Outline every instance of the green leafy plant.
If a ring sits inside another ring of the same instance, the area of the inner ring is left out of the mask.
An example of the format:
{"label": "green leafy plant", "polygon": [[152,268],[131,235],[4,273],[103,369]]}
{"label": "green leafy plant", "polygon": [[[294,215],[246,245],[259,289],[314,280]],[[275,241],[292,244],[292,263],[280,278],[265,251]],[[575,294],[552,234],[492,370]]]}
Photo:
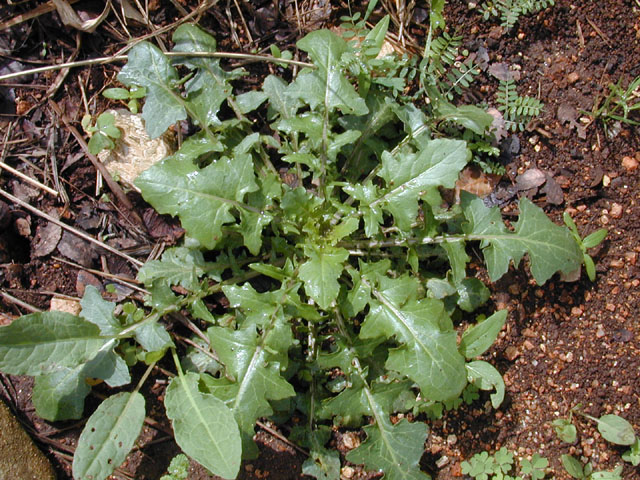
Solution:
{"label": "green leafy plant", "polygon": [[622,459],[636,466],[640,463],[640,437],[636,436],[633,426],[626,419],[614,414],[608,414],[598,418],[589,415],[579,411],[576,412],[592,421],[596,422],[598,430],[604,439],[614,444],[631,447],[623,454]]}
{"label": "green leafy plant", "polygon": [[479,7],[485,21],[492,17],[499,17],[501,21],[501,26],[507,31],[511,30],[522,16],[538,12],[555,4],[554,0],[496,0],[492,1],[484,1]]}
{"label": "green leafy plant", "polygon": [[570,412],[570,416],[568,419],[560,418],[553,421],[552,424],[557,435],[559,439],[566,443],[574,443],[577,438],[577,430],[575,426],[572,422],[572,412]]}
{"label": "green leafy plant", "polygon": [[114,140],[120,139],[121,131],[115,125],[115,119],[114,115],[108,112],[104,112],[97,117],[95,125],[91,125],[92,117],[88,114],[83,117],[81,123],[84,130],[91,135],[88,145],[90,153],[96,155],[101,151],[105,149],[112,149],[116,146]]}
{"label": "green leafy plant", "polygon": [[623,453],[622,458],[625,461],[632,464],[634,466],[638,466],[640,463],[640,437],[636,436],[634,443],[630,446],[629,450]]}
{"label": "green leafy plant", "polygon": [[508,451],[506,447],[503,447],[492,455],[487,452],[476,453],[468,462],[464,460],[461,464],[462,473],[470,476],[477,480],[523,480],[527,479],[536,480],[542,480],[546,475],[549,464],[548,460],[535,453],[531,459],[522,459],[519,463],[519,476],[511,472],[515,467],[514,455]]}
{"label": "green leafy plant", "polygon": [[183,454],[179,454],[172,459],[169,466],[167,470],[168,474],[161,477],[160,480],[185,480],[188,478],[189,470],[189,461],[187,456]]}
{"label": "green leafy plant", "polygon": [[567,212],[564,212],[563,217],[565,225],[569,228],[577,243],[578,244],[583,256],[583,263],[587,274],[590,281],[595,281],[596,275],[595,265],[591,256],[587,252],[588,249],[596,247],[605,239],[608,232],[607,229],[600,229],[590,234],[586,238],[582,239],[572,218]]}
{"label": "green leafy plant", "polygon": [[581,480],[621,480],[622,466],[618,466],[612,471],[593,471],[593,467],[590,462],[584,465],[577,459],[571,455],[564,454],[561,458],[563,466],[569,475],[570,475],[574,478]]}
{"label": "green leafy plant", "polygon": [[126,101],[127,107],[132,114],[137,114],[139,110],[139,100],[146,96],[146,88],[134,85],[129,88],[113,88],[105,89],[102,94],[105,97],[110,99]]}
{"label": "green leafy plant", "polygon": [[527,96],[520,96],[517,91],[514,79],[500,80],[499,88],[496,94],[496,100],[498,104],[498,110],[502,112],[505,123],[505,129],[513,131],[523,131],[531,119],[539,115],[544,105],[541,101],[535,98]]}
{"label": "green leafy plant", "polygon": [[637,116],[636,112],[640,109],[640,75],[628,84],[625,89],[622,85],[622,79],[619,79],[617,83],[608,85],[609,93],[602,102],[596,100],[591,112],[582,112],[592,117],[595,120],[601,120],[606,130],[612,121],[616,121],[625,123],[629,125],[640,125],[640,121]]}
{"label": "green leafy plant", "polygon": [[[164,395],[164,404],[178,443],[184,453],[220,477],[235,478],[242,460],[257,454],[253,433],[258,418],[297,419],[296,439],[311,451],[304,471],[319,478],[338,478],[340,456],[327,448],[333,426],[363,428],[366,438],[345,457],[392,480],[430,478],[418,468],[428,428],[410,414],[485,390],[497,409],[504,397],[504,381],[494,366],[477,358],[490,348],[507,318],[505,309],[471,322],[458,339],[453,319],[462,319],[487,302],[489,290],[478,278],[467,276],[467,245],[477,245],[493,282],[528,255],[530,273],[542,285],[557,272],[570,273],[581,267],[583,253],[569,229],[555,224],[527,198],[520,199],[518,220],[507,226],[497,208],[488,208],[479,197],[462,192],[460,205],[444,206],[440,190],[452,188],[471,155],[466,140],[435,134],[444,119],[484,136],[492,118],[479,108],[456,107],[443,101],[427,114],[397,94],[387,62],[376,61],[388,23],[386,18],[369,32],[359,48],[327,30],[314,31],[296,43],[312,62],[289,83],[273,74],[265,78],[260,90],[235,95],[231,82],[245,73],[221,69],[219,59],[197,55],[215,51],[216,40],[194,25],[181,25],[173,35],[174,55],[169,58],[150,42],[134,46],[118,78],[126,87],[145,87],[147,94],[142,112],[150,136],[157,137],[174,123],[189,118],[200,130],[183,142],[179,150],[141,174],[135,182],[144,197],[158,212],[178,217],[186,231],[185,243],[144,264],[137,276],[149,292],[144,307],[128,302],[118,308],[88,286],[78,316],[57,312],[31,313],[0,329],[0,370],[10,374],[36,376],[33,399],[37,412],[48,421],[80,418],[89,388],[86,378],[99,378],[112,388],[130,383],[129,367],[143,362],[149,367],[135,389],[108,397],[86,423],[74,461],[74,479],[104,480],[120,464],[137,436],[145,415],[144,398],[137,392],[156,362],[173,362],[175,372]],[[527,473],[534,479],[541,463],[533,460]],[[179,340],[195,331],[187,349]],[[177,67],[191,72],[181,80]],[[266,117],[268,125],[253,122]],[[218,306],[222,295],[227,309]]]}

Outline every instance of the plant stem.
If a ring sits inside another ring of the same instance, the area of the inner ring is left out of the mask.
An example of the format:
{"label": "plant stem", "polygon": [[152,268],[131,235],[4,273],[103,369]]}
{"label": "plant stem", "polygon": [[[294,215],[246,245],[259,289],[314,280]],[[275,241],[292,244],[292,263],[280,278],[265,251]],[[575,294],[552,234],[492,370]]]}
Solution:
{"label": "plant stem", "polygon": [[150,364],[141,378],[133,391],[133,393],[135,393],[139,391],[146,380],[152,371],[155,366],[157,362],[155,361]]}

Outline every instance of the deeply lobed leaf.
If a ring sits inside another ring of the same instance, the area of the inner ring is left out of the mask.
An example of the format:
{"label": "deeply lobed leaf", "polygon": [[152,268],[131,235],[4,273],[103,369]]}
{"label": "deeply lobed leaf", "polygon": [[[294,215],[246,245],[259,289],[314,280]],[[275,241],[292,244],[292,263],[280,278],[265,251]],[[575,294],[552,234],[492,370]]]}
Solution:
{"label": "deeply lobed leaf", "polygon": [[463,191],[461,198],[463,211],[468,222],[465,227],[464,232],[480,240],[490,278],[494,282],[507,272],[510,262],[517,266],[526,252],[529,257],[531,273],[538,284],[543,284],[556,272],[570,273],[579,269],[582,262],[582,254],[578,245],[567,228],[556,225],[547,217],[541,209],[525,198],[520,199],[520,214],[512,232],[508,231],[497,208],[487,208],[480,199]]}

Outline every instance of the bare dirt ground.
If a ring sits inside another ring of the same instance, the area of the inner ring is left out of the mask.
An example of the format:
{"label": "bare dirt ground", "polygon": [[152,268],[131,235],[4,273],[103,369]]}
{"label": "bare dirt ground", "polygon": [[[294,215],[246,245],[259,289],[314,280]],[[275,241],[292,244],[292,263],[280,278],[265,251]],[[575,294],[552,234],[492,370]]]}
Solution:
{"label": "bare dirt ground", "polygon": [[[461,478],[460,462],[483,450],[495,451],[503,445],[522,457],[538,453],[548,458],[557,479],[567,479],[559,457],[566,452],[592,462],[596,469],[614,469],[623,451],[603,440],[592,422],[574,416],[580,437],[573,446],[559,442],[550,423],[579,403],[588,414],[620,413],[640,432],[640,342],[639,301],[640,136],[637,127],[623,124],[608,135],[600,123],[581,120],[608,92],[608,84],[622,80],[623,86],[640,74],[640,3],[629,0],[595,2],[558,0],[555,6],[521,20],[511,32],[502,31],[496,20],[485,21],[466,1],[450,1],[445,12],[448,28],[463,35],[469,52],[485,51],[491,62],[503,62],[519,70],[518,92],[540,98],[546,105],[541,116],[518,136],[520,148],[513,154],[497,192],[513,184],[517,175],[534,168],[550,175],[562,192],[533,188],[525,192],[559,224],[564,210],[571,212],[583,236],[604,226],[610,231],[606,241],[592,253],[599,273],[594,283],[584,277],[569,284],[556,279],[538,288],[521,267],[492,286],[494,304],[509,308],[508,324],[486,357],[503,373],[507,389],[507,401],[495,412],[485,397],[434,422],[422,461],[423,469],[437,479]],[[64,194],[54,196],[3,169],[0,188],[21,200],[143,261],[153,251],[179,241],[180,230],[175,223],[156,216],[136,194],[129,194],[131,206],[103,201],[96,191],[96,170],[82,150],[69,125],[77,127],[86,108],[95,114],[110,106],[98,93],[114,84],[121,62],[50,71],[1,82],[2,116],[0,120],[0,161]],[[42,217],[5,197],[0,203],[0,319],[5,323],[33,308],[48,310],[52,297],[80,297],[86,284],[104,285],[104,273],[132,277],[135,273],[125,260],[58,230]],[[172,25],[198,9],[197,1],[178,0],[169,2],[148,1],[148,22],[142,17],[120,23],[112,12],[91,34],[64,25],[54,10],[0,31],[0,75],[69,60],[82,60],[116,54],[130,38],[156,33],[155,40],[169,45]],[[282,1],[277,15],[272,1],[222,2],[191,17],[216,34],[221,51],[247,51],[277,43],[282,50],[292,49],[303,30],[335,25],[346,6],[338,2],[313,10],[323,14],[296,18],[292,2]],[[59,478],[70,478],[70,461],[83,422],[51,424],[38,419],[29,400],[31,379],[3,376],[0,392],[59,471]],[[177,452],[161,403],[166,377],[158,369],[144,394],[152,407],[138,448],[118,471],[116,478],[158,479]],[[268,423],[256,433],[262,452],[259,459],[243,466],[241,479],[298,479],[304,456],[274,434]],[[26,1],[0,6],[0,22],[17,20],[44,2]],[[473,97],[490,104],[498,82],[484,74],[473,86]],[[245,89],[258,85],[268,66],[251,63]],[[420,42],[425,36],[419,1],[409,33]],[[102,2],[81,1],[73,6],[81,14],[100,14]],[[640,470],[625,463],[623,478],[640,479]],[[99,404],[100,386],[86,404],[88,413]],[[343,472],[352,478],[371,477],[357,469]],[[190,479],[208,478],[204,472],[194,468]],[[341,432],[336,432],[335,445],[344,446]],[[133,212],[140,222],[129,223]]]}

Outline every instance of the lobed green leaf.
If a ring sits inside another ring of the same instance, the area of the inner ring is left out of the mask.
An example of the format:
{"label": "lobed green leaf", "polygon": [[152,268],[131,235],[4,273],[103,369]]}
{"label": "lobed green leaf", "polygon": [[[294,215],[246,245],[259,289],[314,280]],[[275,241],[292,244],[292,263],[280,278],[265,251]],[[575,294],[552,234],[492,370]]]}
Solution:
{"label": "lobed green leaf", "polygon": [[174,157],[168,157],[144,172],[138,177],[135,183],[140,188],[145,199],[160,213],[179,216],[183,226],[189,235],[197,240],[206,248],[213,249],[223,238],[222,227],[226,224],[235,223],[236,219],[230,211],[235,208],[243,208],[242,203],[246,194],[255,191],[259,188],[255,181],[252,157],[247,154],[240,154],[232,159],[224,157],[202,169],[189,162],[180,162]]}
{"label": "lobed green leaf", "polygon": [[481,199],[463,191],[461,195],[462,209],[468,222],[464,228],[466,233],[480,239],[490,278],[494,282],[507,272],[511,260],[517,266],[526,252],[529,257],[531,273],[538,284],[543,284],[556,272],[570,273],[581,267],[583,257],[578,245],[568,229],[554,224],[541,209],[525,198],[520,199],[520,215],[512,233],[508,230],[502,221],[499,209],[486,207]]}

